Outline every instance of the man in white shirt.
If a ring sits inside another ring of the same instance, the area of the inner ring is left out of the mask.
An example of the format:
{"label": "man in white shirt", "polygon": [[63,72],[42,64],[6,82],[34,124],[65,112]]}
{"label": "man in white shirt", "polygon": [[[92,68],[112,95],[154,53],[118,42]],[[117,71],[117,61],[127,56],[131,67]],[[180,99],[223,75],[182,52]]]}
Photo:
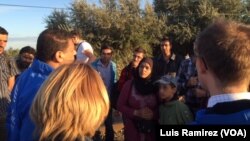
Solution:
{"label": "man in white shirt", "polygon": [[198,75],[200,81],[202,86],[209,91],[211,96],[209,99],[208,104],[206,109],[198,112],[196,118],[196,123],[199,124],[250,124],[250,92],[249,94],[248,89],[250,82],[250,26],[230,21],[219,20],[214,23],[208,27],[202,32],[198,36],[195,42],[194,50],[196,57],[196,64]]}
{"label": "man in white shirt", "polygon": [[77,53],[76,58],[78,61],[82,61],[86,63],[87,64],[91,64],[94,60],[95,62],[96,57],[95,57],[93,49],[91,45],[86,41],[82,39],[81,35],[78,31],[74,30],[73,32],[72,30],[73,39],[74,45],[75,43]]}

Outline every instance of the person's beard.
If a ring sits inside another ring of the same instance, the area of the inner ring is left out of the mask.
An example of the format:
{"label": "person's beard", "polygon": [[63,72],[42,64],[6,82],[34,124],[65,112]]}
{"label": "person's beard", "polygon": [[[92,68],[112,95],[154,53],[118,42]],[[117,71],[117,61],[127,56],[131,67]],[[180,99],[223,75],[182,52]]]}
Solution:
{"label": "person's beard", "polygon": [[22,60],[18,61],[18,65],[21,70],[27,69],[30,65],[32,63],[21,61]]}

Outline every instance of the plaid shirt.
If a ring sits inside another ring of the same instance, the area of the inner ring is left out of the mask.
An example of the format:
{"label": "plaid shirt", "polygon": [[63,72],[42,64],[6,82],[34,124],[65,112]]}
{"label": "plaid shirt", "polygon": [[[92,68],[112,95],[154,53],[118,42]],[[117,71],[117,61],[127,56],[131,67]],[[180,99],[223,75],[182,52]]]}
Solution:
{"label": "plaid shirt", "polygon": [[8,58],[6,54],[5,53],[1,54],[0,55],[0,116],[4,115],[6,112],[7,107],[10,101],[10,92],[8,88],[8,81],[10,77],[14,76],[19,73],[18,72],[17,68],[15,64],[15,60],[13,59]]}
{"label": "plaid shirt", "polygon": [[198,108],[198,109],[202,107],[200,106],[206,105],[206,100],[203,100],[203,98],[197,98],[193,92],[193,89],[196,88],[201,88],[201,86],[199,84],[195,86],[191,87],[187,87],[187,84],[190,78],[193,77],[197,77],[197,72],[196,67],[191,58],[187,59],[182,61],[184,62],[182,62],[177,75],[178,77],[178,88],[180,91],[180,95],[184,95],[185,97],[186,104],[192,109],[195,108],[195,109]]}

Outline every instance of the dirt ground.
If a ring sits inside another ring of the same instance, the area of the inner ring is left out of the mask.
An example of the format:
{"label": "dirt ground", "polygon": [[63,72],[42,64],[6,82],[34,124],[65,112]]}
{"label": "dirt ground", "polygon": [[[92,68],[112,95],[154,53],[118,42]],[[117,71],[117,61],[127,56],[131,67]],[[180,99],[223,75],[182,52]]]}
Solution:
{"label": "dirt ground", "polygon": [[[124,126],[122,122],[122,118],[120,113],[114,110],[113,113],[113,126],[115,133],[115,141],[124,141],[124,139],[123,130]],[[104,136],[105,128],[103,125],[100,129],[102,134],[102,136]]]}

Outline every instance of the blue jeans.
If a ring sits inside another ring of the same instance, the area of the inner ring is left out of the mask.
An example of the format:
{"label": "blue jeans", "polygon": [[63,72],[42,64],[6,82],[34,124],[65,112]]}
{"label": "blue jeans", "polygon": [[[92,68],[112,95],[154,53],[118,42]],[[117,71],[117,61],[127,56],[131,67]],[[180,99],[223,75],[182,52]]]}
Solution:
{"label": "blue jeans", "polygon": [[112,112],[112,108],[110,108],[108,115],[104,123],[105,125],[105,141],[114,141],[114,132],[113,127]]}

